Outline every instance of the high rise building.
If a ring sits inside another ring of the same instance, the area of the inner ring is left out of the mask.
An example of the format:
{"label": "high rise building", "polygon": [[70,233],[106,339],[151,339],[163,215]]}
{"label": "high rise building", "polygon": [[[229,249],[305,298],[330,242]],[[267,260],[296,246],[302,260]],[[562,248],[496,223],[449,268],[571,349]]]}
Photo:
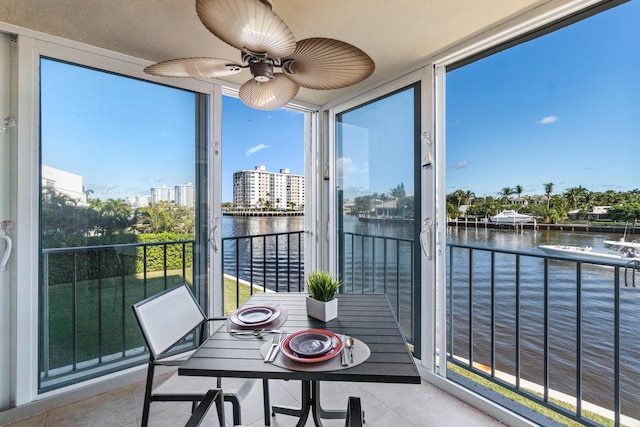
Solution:
{"label": "high rise building", "polygon": [[173,202],[175,199],[175,189],[170,188],[165,185],[161,187],[157,187],[151,188],[151,203],[157,203],[162,201]]}
{"label": "high rise building", "polygon": [[191,182],[181,185],[175,186],[174,192],[175,198],[175,203],[178,205],[186,206],[190,208],[195,208],[195,187]]}
{"label": "high rise building", "polygon": [[266,171],[265,166],[256,166],[254,170],[247,170],[235,171],[233,179],[233,200],[235,209],[250,208],[254,209],[271,208],[282,210],[289,208],[298,210],[304,207],[304,176],[291,174],[289,169],[283,168],[279,173]]}

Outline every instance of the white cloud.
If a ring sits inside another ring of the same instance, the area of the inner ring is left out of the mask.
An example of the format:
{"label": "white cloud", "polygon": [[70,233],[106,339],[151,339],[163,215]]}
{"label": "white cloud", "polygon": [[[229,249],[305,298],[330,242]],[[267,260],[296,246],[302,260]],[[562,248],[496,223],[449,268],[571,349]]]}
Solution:
{"label": "white cloud", "polygon": [[368,165],[358,165],[350,158],[346,157],[342,157],[337,159],[337,172],[339,176],[345,176],[368,172]]}
{"label": "white cloud", "polygon": [[449,169],[457,169],[455,170],[465,169],[467,166],[467,161],[465,160],[451,166],[446,167]]}
{"label": "white cloud", "polygon": [[261,150],[268,148],[269,148],[269,146],[264,144],[260,144],[251,148],[246,151],[245,156],[250,156]]}
{"label": "white cloud", "polygon": [[536,122],[534,123],[536,124],[540,124],[544,125],[553,123],[557,121],[558,119],[559,118],[555,115],[551,115],[543,118]]}

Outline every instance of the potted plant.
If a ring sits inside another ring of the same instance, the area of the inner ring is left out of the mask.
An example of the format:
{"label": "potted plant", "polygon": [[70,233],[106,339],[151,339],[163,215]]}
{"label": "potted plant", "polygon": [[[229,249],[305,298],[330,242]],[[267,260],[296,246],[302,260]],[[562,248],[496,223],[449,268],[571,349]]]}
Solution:
{"label": "potted plant", "polygon": [[342,284],[342,281],[336,278],[330,273],[323,271],[316,271],[309,274],[305,279],[307,291],[309,295],[306,300],[307,312],[308,315],[324,322],[327,322],[336,318],[338,309],[338,300],[334,297],[338,289]]}

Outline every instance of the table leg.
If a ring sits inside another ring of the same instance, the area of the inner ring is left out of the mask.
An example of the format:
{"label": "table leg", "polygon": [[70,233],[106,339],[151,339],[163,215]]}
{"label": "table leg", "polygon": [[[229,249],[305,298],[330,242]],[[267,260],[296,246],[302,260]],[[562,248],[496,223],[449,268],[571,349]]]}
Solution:
{"label": "table leg", "polygon": [[310,411],[312,414],[316,427],[322,427],[321,419],[346,419],[347,412],[344,410],[327,410],[322,408],[320,398],[320,381],[314,381],[302,380],[301,409],[287,407],[275,406],[271,407],[273,416],[277,413],[286,415],[300,417],[296,427],[302,427],[306,424]]}
{"label": "table leg", "polygon": [[314,415],[314,419],[316,419],[316,413],[318,418],[329,419],[346,419],[347,414],[347,410],[328,410],[323,408],[321,404],[320,393],[320,381],[312,381],[312,408]]}

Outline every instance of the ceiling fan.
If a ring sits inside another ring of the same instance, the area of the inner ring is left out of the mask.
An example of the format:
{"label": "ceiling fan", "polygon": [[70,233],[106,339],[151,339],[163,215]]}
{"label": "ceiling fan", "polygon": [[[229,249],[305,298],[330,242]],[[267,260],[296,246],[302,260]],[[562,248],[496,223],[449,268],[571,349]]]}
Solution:
{"label": "ceiling fan", "polygon": [[144,69],[146,73],[158,76],[204,78],[221,77],[236,74],[248,67],[253,77],[241,86],[238,96],[245,104],[256,109],[269,110],[283,107],[297,95],[300,87],[321,90],[338,89],[358,83],[371,75],[375,67],[373,60],[360,49],[342,41],[326,38],[309,38],[296,42],[289,28],[272,10],[271,0],[196,0],[196,11],[204,26],[220,39],[241,51],[241,63],[225,59],[208,57],[194,57],[168,60],[154,64]]}

